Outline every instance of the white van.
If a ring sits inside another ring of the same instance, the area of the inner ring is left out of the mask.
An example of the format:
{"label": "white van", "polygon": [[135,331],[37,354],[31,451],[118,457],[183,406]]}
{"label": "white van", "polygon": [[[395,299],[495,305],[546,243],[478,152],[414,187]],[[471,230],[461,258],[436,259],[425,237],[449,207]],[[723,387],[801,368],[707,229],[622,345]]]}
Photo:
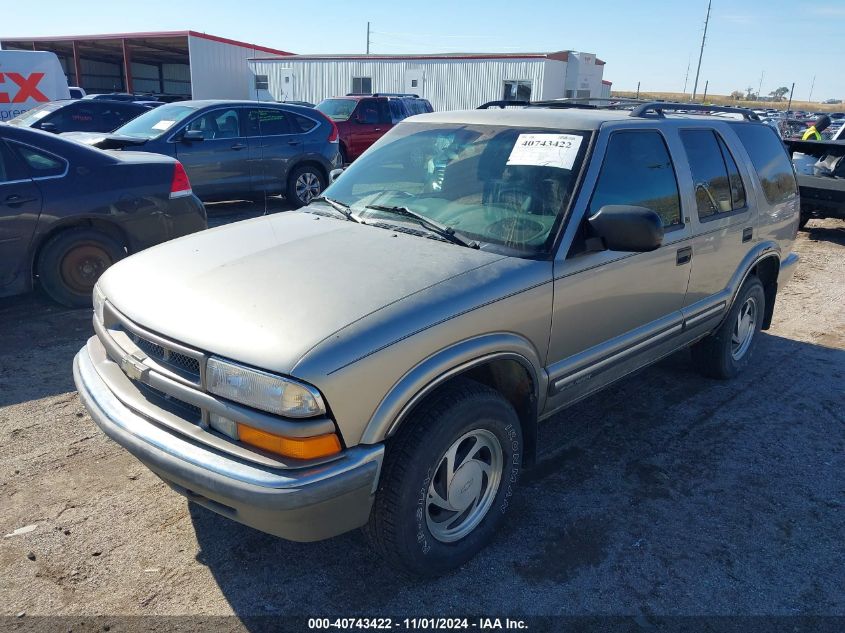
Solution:
{"label": "white van", "polygon": [[0,121],[7,121],[37,105],[44,102],[70,98],[66,77],[56,54],[44,51],[19,51],[0,50]]}

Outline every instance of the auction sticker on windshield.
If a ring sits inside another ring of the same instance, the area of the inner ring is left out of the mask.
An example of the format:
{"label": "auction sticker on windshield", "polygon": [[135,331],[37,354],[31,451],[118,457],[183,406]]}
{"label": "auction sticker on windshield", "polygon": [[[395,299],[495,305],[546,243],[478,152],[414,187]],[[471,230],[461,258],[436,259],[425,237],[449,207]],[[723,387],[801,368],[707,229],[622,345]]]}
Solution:
{"label": "auction sticker on windshield", "polygon": [[568,169],[572,168],[582,140],[581,136],[566,134],[520,134],[507,161],[507,165],[547,166]]}
{"label": "auction sticker on windshield", "polygon": [[166,130],[172,126],[176,122],[172,120],[161,120],[151,127],[152,129],[159,130]]}

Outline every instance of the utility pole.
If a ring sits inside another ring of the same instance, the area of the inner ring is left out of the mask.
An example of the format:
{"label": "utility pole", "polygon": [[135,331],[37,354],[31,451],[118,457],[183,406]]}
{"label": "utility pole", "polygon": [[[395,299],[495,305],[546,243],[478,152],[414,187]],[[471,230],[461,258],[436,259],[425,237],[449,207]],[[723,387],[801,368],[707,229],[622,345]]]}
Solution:
{"label": "utility pole", "polygon": [[366,54],[369,55],[370,53],[370,23],[368,20],[367,25],[367,31],[366,50]]}
{"label": "utility pole", "polygon": [[702,102],[705,102],[709,84],[709,80],[708,79],[705,83],[704,94],[703,92]]}
{"label": "utility pole", "polygon": [[691,101],[694,101],[697,90],[698,83],[704,48],[711,9],[712,0],[708,0],[708,7],[701,44],[700,52],[694,85],[691,98]]}
{"label": "utility pole", "polygon": [[760,81],[759,83],[757,95],[757,100],[760,100],[762,88],[762,85],[765,71],[763,70],[761,73]]}
{"label": "utility pole", "polygon": [[793,82],[791,87],[789,99],[786,112],[787,111],[788,113],[791,109],[791,105],[794,89],[795,83]]}
{"label": "utility pole", "polygon": [[640,86],[640,82],[638,80],[636,95],[635,99],[639,99]]}
{"label": "utility pole", "polygon": [[686,95],[686,89],[687,91],[689,72],[691,64],[691,54],[689,54],[688,57],[688,64],[685,76],[684,86],[683,90],[683,94]]}
{"label": "utility pole", "polygon": [[812,102],[812,96],[814,88],[814,85],[816,77],[815,74],[813,77],[809,95],[808,101]]}

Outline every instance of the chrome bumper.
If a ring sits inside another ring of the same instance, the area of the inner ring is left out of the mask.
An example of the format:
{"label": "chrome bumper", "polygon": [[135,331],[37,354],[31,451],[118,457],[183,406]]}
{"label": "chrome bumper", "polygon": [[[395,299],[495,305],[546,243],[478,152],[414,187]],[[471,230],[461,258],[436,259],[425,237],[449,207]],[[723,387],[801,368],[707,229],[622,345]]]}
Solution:
{"label": "chrome bumper", "polygon": [[73,368],[74,380],[84,405],[98,426],[111,438],[130,452],[178,492],[193,501],[227,517],[265,532],[295,541],[314,541],[337,535],[365,524],[369,516],[384,452],[384,445],[360,446],[346,450],[340,459],[307,468],[280,470],[244,461],[167,430],[130,409],[114,395],[98,372],[86,346],[75,356]]}

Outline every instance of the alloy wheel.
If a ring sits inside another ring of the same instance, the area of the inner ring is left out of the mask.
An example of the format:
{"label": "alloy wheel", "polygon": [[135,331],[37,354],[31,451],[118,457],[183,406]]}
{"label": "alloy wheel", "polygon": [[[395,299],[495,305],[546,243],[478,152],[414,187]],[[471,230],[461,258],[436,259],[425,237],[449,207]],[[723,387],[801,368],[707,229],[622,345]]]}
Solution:
{"label": "alloy wheel", "polygon": [[749,297],[739,310],[734,326],[731,341],[731,353],[734,360],[738,361],[747,353],[756,332],[756,326],[758,313],[757,302],[754,297]]}
{"label": "alloy wheel", "polygon": [[303,172],[297,179],[295,185],[295,190],[297,198],[304,204],[308,204],[321,193],[321,184],[317,175],[312,172]]}
{"label": "alloy wheel", "polygon": [[466,433],[454,442],[440,459],[429,484],[426,503],[426,521],[428,529],[434,538],[442,542],[454,542],[466,536],[480,524],[494,502],[502,477],[504,462],[501,444],[497,436],[483,428]]}

